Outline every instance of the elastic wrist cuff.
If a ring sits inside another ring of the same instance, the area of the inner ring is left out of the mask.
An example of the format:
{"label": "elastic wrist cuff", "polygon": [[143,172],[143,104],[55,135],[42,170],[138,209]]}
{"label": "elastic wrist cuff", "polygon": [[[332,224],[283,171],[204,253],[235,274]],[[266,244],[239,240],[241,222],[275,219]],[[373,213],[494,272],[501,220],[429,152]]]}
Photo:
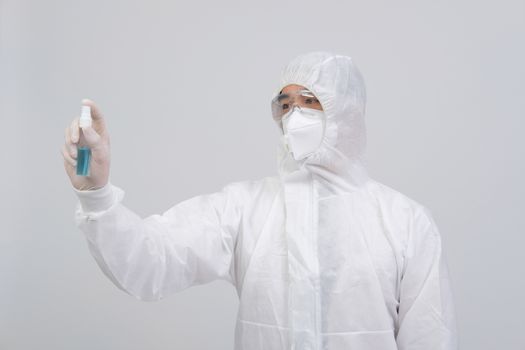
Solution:
{"label": "elastic wrist cuff", "polygon": [[101,188],[93,190],[78,190],[73,187],[74,191],[78,197],[83,211],[86,212],[94,212],[103,211],[111,207],[114,202],[115,198],[115,194],[110,181],[105,185]]}

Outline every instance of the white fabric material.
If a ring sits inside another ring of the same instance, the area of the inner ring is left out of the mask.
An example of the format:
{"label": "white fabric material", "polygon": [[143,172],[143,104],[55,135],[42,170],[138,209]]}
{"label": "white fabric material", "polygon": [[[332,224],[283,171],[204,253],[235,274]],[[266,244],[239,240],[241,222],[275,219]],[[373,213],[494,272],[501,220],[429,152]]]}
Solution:
{"label": "white fabric material", "polygon": [[97,212],[105,210],[111,207],[115,202],[115,194],[109,180],[104,186],[98,189],[92,190],[79,190],[73,187],[73,190],[76,194],[78,196],[79,202],[84,212]]}
{"label": "white fabric material", "polygon": [[324,112],[316,109],[294,107],[290,112],[283,116],[282,121],[284,136],[286,143],[295,160],[300,160],[310,155],[317,150],[321,143],[324,132]]}
{"label": "white fabric material", "polygon": [[456,327],[452,294],[439,231],[427,208],[397,191],[368,177],[363,162],[365,143],[365,88],[361,77],[351,58],[323,52],[314,52],[297,57],[285,67],[280,85],[297,84],[305,86],[321,100],[326,116],[325,132],[320,150],[300,161],[294,160],[280,139],[277,176],[231,183],[218,192],[193,197],[175,205],[163,213],[142,218],[121,203],[125,192],[111,183],[116,199],[109,209],[97,212],[85,212],[79,203],[76,212],[76,223],[85,234],[91,252],[104,273],[121,289],[141,300],[158,300],[189,287],[219,279],[230,282],[236,289],[240,299],[235,335],[235,350],[289,349],[430,350],[457,349]]}

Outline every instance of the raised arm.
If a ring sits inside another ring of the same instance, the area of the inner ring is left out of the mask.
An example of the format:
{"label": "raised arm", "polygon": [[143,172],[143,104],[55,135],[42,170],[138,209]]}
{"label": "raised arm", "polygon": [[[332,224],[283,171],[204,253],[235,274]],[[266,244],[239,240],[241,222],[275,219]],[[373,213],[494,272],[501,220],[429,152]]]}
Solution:
{"label": "raised arm", "polygon": [[240,223],[241,213],[237,198],[238,184],[229,184],[219,192],[197,196],[178,203],[163,213],[142,218],[122,204],[125,191],[109,182],[106,186],[97,190],[87,191],[74,190],[79,198],[75,214],[76,224],[85,234],[91,253],[102,270],[116,286],[138,299],[148,301],[159,300],[170,294],[180,291],[191,286],[210,282],[216,279],[223,279],[235,284],[234,275],[234,245]]}

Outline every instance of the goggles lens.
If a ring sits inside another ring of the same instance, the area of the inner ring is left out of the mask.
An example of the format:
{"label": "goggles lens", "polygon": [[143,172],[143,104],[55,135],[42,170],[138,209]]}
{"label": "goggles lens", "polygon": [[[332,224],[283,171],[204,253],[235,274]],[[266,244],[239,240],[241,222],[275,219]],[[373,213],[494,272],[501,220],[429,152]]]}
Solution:
{"label": "goggles lens", "polygon": [[272,99],[272,112],[274,119],[279,120],[287,113],[296,105],[303,108],[309,108],[319,110],[323,110],[320,101],[316,98],[314,94],[308,90],[300,90],[289,93],[281,93]]}

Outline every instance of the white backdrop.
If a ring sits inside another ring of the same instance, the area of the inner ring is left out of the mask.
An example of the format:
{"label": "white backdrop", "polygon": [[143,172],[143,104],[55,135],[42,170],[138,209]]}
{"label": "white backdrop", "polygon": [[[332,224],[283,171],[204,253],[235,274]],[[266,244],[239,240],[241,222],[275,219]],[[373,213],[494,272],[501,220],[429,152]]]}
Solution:
{"label": "white backdrop", "polygon": [[236,290],[222,281],[194,287],[156,303],[139,302],[116,288],[99,270],[73,220],[76,199],[64,170],[60,150],[64,129],[79,112],[82,97],[96,100],[108,120],[112,144],[112,182],[127,191],[124,204],[143,216],[160,212],[190,196],[216,191],[229,182],[276,174],[277,129],[270,116],[269,100],[285,63],[298,54],[315,50],[330,50],[353,57],[364,75],[368,90],[368,164],[372,177],[412,197],[430,209],[440,229],[453,284],[462,349],[525,349],[525,315],[524,202],[525,34],[524,1],[321,1],[267,1],[256,3],[226,1],[52,1],[5,0],[0,3],[0,85],[1,148],[0,319],[0,349],[232,349],[237,302]]}

